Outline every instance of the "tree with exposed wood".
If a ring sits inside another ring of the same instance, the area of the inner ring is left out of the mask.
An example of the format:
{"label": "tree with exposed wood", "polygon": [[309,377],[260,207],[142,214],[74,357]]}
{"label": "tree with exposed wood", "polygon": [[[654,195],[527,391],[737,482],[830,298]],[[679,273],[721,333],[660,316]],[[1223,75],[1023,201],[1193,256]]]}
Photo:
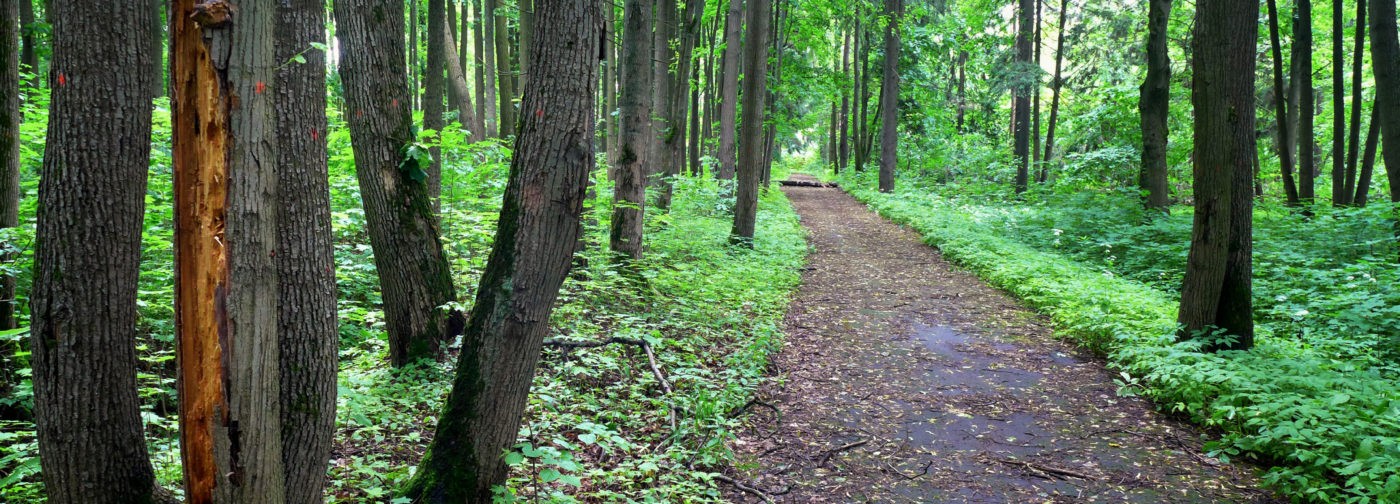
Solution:
{"label": "tree with exposed wood", "polygon": [[1037,63],[1031,61],[1033,53],[1032,43],[1034,11],[1034,0],[1019,0],[1018,11],[1018,26],[1015,46],[1017,70],[1016,81],[1013,86],[1014,95],[1013,110],[1014,151],[1016,167],[1015,190],[1018,194],[1027,190],[1029,181],[1030,146],[1030,127],[1031,113],[1030,94],[1033,87],[1028,76]]}
{"label": "tree with exposed wood", "polygon": [[172,107],[175,210],[176,334],[178,344],[181,451],[188,502],[235,503],[285,502],[282,444],[279,325],[278,214],[277,62],[274,43],[279,11],[272,0],[245,0],[237,4],[178,0],[172,4]]}
{"label": "tree with exposed wood", "polygon": [[1178,321],[1183,328],[1179,338],[1192,340],[1218,328],[1231,336],[1233,341],[1209,340],[1206,350],[1247,349],[1253,347],[1252,272],[1253,159],[1255,154],[1254,86],[1258,4],[1233,0],[1198,0],[1193,38],[1192,83],[1195,116],[1194,139],[1196,150],[1193,162],[1195,207],[1191,245],[1188,257]]}
{"label": "tree with exposed wood", "polygon": [[589,174],[593,167],[594,112],[601,26],[597,4],[582,0],[537,0],[536,43],[528,54],[538,77],[527,80],[522,105],[532,113],[523,114],[496,236],[463,337],[455,379],[429,447],[414,476],[401,494],[415,502],[491,503],[493,486],[504,482],[508,471],[501,454],[516,442],[532,379],[549,326],[550,314],[559,289],[571,265]]}
{"label": "tree with exposed wood", "polygon": [[[1400,202],[1400,37],[1397,33],[1397,9],[1395,0],[1370,0],[1370,26],[1372,34],[1372,56],[1373,68],[1377,84],[1376,115],[1379,119],[1379,127],[1382,150],[1386,153],[1384,162],[1389,180],[1391,202]],[[1363,187],[1358,186],[1359,193]]]}
{"label": "tree with exposed wood", "polygon": [[152,56],[147,39],[150,18],[143,4],[89,0],[56,2],[51,13],[53,36],[48,130],[39,185],[33,284],[30,298],[32,378],[40,462],[48,502],[56,504],[130,503],[151,501],[156,485],[143,433],[136,379],[137,296],[151,131],[149,74]]}
{"label": "tree with exposed wood", "polygon": [[[885,50],[880,103],[881,139],[881,154],[879,178],[879,188],[881,192],[893,192],[895,183],[895,174],[897,167],[897,142],[898,102],[899,86],[900,24],[902,18],[903,0],[886,0],[886,11],[888,18],[885,37]],[[1025,135],[1028,131],[1018,131],[1018,151],[1022,156],[1026,155]],[[1018,187],[1023,191],[1025,181],[1019,178]],[[1028,97],[1018,91],[1018,100],[1023,100]],[[1018,124],[1025,127],[1023,113]],[[1024,157],[1020,170],[1026,170]],[[1031,0],[1021,0],[1024,7]],[[1023,19],[1023,25],[1028,21]]]}
{"label": "tree with exposed wood", "polygon": [[737,148],[739,89],[739,64],[741,56],[741,33],[743,22],[743,0],[728,0],[729,7],[726,16],[726,23],[722,61],[723,67],[720,73],[721,84],[720,95],[719,169],[716,179],[729,180],[735,178],[738,155]]}
{"label": "tree with exposed wood", "polygon": [[651,6],[644,0],[627,0],[624,4],[624,27],[621,65],[623,77],[620,99],[621,129],[615,171],[614,203],[610,234],[610,250],[622,256],[634,259],[642,257],[645,207],[646,171],[654,149],[652,140],[649,136],[651,116],[651,81],[652,35],[649,30],[652,24]]}
{"label": "tree with exposed wood", "polygon": [[278,325],[281,395],[282,455],[287,503],[323,503],[327,467],[335,425],[339,341],[336,285],[327,162],[326,71],[326,6],[322,0],[292,0],[278,4],[275,61],[288,62],[300,56],[305,63],[279,65],[274,89],[277,118],[278,154],[276,172],[278,188],[276,264],[279,284]]}
{"label": "tree with exposed wood", "polygon": [[1171,66],[1167,42],[1168,36],[1167,31],[1173,0],[1150,0],[1149,5],[1147,55],[1147,76],[1140,89],[1139,111],[1141,120],[1142,142],[1139,188],[1142,192],[1144,208],[1166,210],[1170,203],[1168,196],[1168,168],[1166,155],[1167,151]]}
{"label": "tree with exposed wood", "polygon": [[425,169],[415,154],[422,148],[416,144],[408,104],[407,76],[401,66],[378,64],[398,57],[403,51],[403,22],[397,9],[384,9],[372,0],[336,0],[334,12],[338,36],[342,44],[340,71],[345,90],[346,116],[350,131],[368,232],[381,287],[391,364],[403,366],[422,358],[438,358],[447,339],[452,335],[450,315],[443,306],[456,300],[452,277],[440,237],[439,225],[428,193]]}
{"label": "tree with exposed wood", "polygon": [[744,57],[744,87],[742,101],[741,143],[736,176],[736,200],[734,210],[734,222],[730,242],[752,248],[755,229],[759,185],[765,157],[762,140],[766,109],[769,23],[769,0],[748,0],[745,16],[747,21]]}

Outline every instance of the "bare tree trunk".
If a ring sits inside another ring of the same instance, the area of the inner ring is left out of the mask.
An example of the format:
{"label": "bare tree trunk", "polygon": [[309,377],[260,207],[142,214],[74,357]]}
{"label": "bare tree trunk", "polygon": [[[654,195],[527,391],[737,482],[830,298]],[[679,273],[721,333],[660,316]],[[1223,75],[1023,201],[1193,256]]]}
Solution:
{"label": "bare tree trunk", "polygon": [[436,428],[436,434],[415,475],[401,494],[418,503],[492,502],[492,486],[504,482],[508,470],[500,455],[516,442],[522,416],[557,292],[569,269],[576,241],[581,231],[580,219],[588,176],[593,167],[594,112],[601,24],[597,4],[580,0],[539,0],[538,42],[528,55],[533,67],[552,78],[529,79],[525,87],[524,109],[544,111],[523,115],[495,240],[464,335],[453,387]]}
{"label": "bare tree trunk", "polygon": [[[1332,0],[1333,27],[1332,38],[1333,60],[1332,70],[1333,112],[1333,143],[1332,198],[1334,207],[1346,206],[1350,195],[1346,190],[1345,169],[1346,147],[1346,113],[1345,100],[1347,92],[1344,73],[1345,45],[1343,13],[1344,7],[1343,0]],[[1362,54],[1358,52],[1355,56],[1358,60],[1362,59]],[[1360,102],[1359,95],[1354,98]]]}
{"label": "bare tree trunk", "polygon": [[1314,150],[1316,139],[1314,127],[1317,103],[1312,79],[1313,57],[1313,46],[1311,0],[1298,0],[1295,9],[1294,43],[1298,45],[1297,62],[1299,80],[1294,83],[1300,88],[1298,153],[1300,162],[1299,167],[1299,200],[1303,206],[1308,207],[1314,203],[1315,193],[1315,178],[1317,174],[1316,158]]}
{"label": "bare tree trunk", "polygon": [[[1271,45],[1274,63],[1273,74],[1275,91],[1274,95],[1276,121],[1278,125],[1278,136],[1277,147],[1285,192],[1286,201],[1289,206],[1299,205],[1298,192],[1293,172],[1294,164],[1292,147],[1295,143],[1293,136],[1294,123],[1291,119],[1293,113],[1287,110],[1285,96],[1286,92],[1283,79],[1283,64],[1279,39],[1279,30],[1276,0],[1267,0],[1269,16]],[[1292,53],[1296,56],[1296,50]]]}
{"label": "bare tree trunk", "polygon": [[57,3],[53,13],[53,50],[49,123],[39,190],[34,283],[30,298],[32,363],[36,427],[47,502],[69,504],[144,502],[150,500],[156,483],[144,440],[136,382],[136,304],[151,129],[148,73],[152,66],[147,26],[150,19],[144,4],[75,0]]}
{"label": "bare tree trunk", "polygon": [[[713,20],[708,41],[708,55],[705,67],[705,86],[702,98],[704,111],[701,125],[702,131],[700,136],[702,144],[714,138],[713,129],[716,121],[715,117],[718,106],[718,99],[720,86],[719,81],[722,77],[716,74],[716,68],[721,65],[721,57],[716,54],[722,22],[718,13],[723,10],[717,6],[715,19]],[[716,149],[703,149],[713,155],[718,154]],[[727,4],[722,2],[718,5],[722,6]],[[719,176],[716,169],[715,177]]]}
{"label": "bare tree trunk", "polygon": [[36,39],[34,32],[35,17],[32,0],[12,0],[18,3],[20,8],[19,12],[21,45],[20,56],[21,70],[30,74],[30,77],[22,82],[22,87],[35,87],[40,86],[37,53],[35,49]]}
{"label": "bare tree trunk", "polygon": [[1143,144],[1141,155],[1142,163],[1138,188],[1144,192],[1144,208],[1166,210],[1170,203],[1168,196],[1168,175],[1166,154],[1168,137],[1168,121],[1170,102],[1170,62],[1167,41],[1167,32],[1172,4],[1172,0],[1151,0],[1149,8],[1147,58],[1147,77],[1141,88],[1141,97],[1139,103]]}
{"label": "bare tree trunk", "polygon": [[165,7],[168,2],[164,0],[151,0],[147,12],[150,17],[150,22],[148,26],[150,49],[152,56],[152,70],[150,74],[151,85],[150,90],[152,98],[165,96],[164,80],[164,65],[163,50],[165,38],[165,28],[162,22]]}
{"label": "bare tree trunk", "polygon": [[337,297],[327,168],[326,69],[324,52],[311,45],[325,43],[326,7],[322,0],[295,0],[281,4],[277,24],[276,61],[285,62],[302,53],[307,63],[279,66],[276,78],[277,136],[279,140],[277,171],[279,195],[276,264],[279,281],[278,331],[279,339],[283,462],[287,503],[323,503],[326,471],[332,442],[336,408],[338,351]]}
{"label": "bare tree trunk", "polygon": [[719,172],[717,178],[723,180],[735,179],[737,157],[736,142],[739,95],[738,80],[741,49],[740,31],[743,23],[743,0],[729,0],[730,4],[727,16],[725,35],[725,47],[723,55],[723,68],[720,73],[722,81],[720,108]]}
{"label": "bare tree trunk", "polygon": [[[898,63],[900,52],[900,25],[903,7],[902,0],[886,0],[886,7],[889,18],[885,39],[885,58],[882,81],[881,102],[882,113],[881,122],[881,163],[879,177],[879,191],[888,193],[894,191],[895,175],[897,164],[897,132],[899,81]],[[1018,153],[1025,154],[1025,145],[1018,144]],[[1029,46],[1027,45],[1025,58],[1029,58]],[[1023,7],[1031,0],[1021,0]],[[1020,140],[1025,141],[1024,134]]]}
{"label": "bare tree trunk", "polygon": [[409,15],[408,19],[409,39],[407,51],[409,76],[411,81],[410,94],[410,110],[421,110],[418,95],[420,89],[419,68],[418,48],[419,46],[418,33],[421,17],[419,12],[422,0],[409,0]]}
{"label": "bare tree trunk", "polygon": [[[1056,54],[1056,61],[1052,85],[1052,96],[1051,111],[1044,151],[1043,159],[1047,166],[1054,157],[1055,135],[1058,122],[1059,107],[1063,82],[1062,73],[1066,24],[1068,16],[1068,0],[1062,0],[1061,5]],[[1043,165],[1038,178],[1043,182],[1048,180],[1048,169]]]}
{"label": "bare tree trunk", "polygon": [[676,0],[656,0],[652,63],[649,69],[652,73],[651,104],[653,111],[651,125],[651,162],[646,165],[647,185],[656,191],[658,198],[655,205],[663,211],[666,207],[660,197],[665,196],[667,180],[673,160],[673,151],[667,147],[672,138],[673,118],[669,110],[673,88],[670,69],[675,61],[675,51],[671,48],[676,34],[677,16]]}
{"label": "bare tree trunk", "polygon": [[[1030,86],[1019,82],[1014,88],[1013,117],[1014,149],[1016,167],[1015,190],[1018,194],[1027,190],[1029,181],[1030,143]],[[1032,19],[1034,15],[1034,7],[1033,0],[1019,0],[1018,16],[1019,22],[1015,44],[1017,64],[1023,67],[1022,71],[1031,64],[1033,51],[1031,39],[1033,34]]]}
{"label": "bare tree trunk", "polygon": [[697,58],[690,77],[696,81],[691,90],[689,113],[688,165],[690,174],[694,176],[700,176],[703,171],[701,160],[701,121],[702,105],[701,98],[704,81],[701,81],[702,74],[700,68],[702,64],[708,65],[703,58]]}
{"label": "bare tree trunk", "polygon": [[1370,186],[1372,182],[1379,141],[1381,126],[1378,107],[1373,106],[1363,157],[1359,171],[1359,177],[1353,200],[1353,204],[1358,207],[1364,207],[1368,203]]}
{"label": "bare tree trunk", "polygon": [[446,86],[450,100],[450,107],[459,111],[459,122],[470,128],[466,139],[470,142],[475,142],[484,139],[481,129],[470,126],[481,124],[474,112],[474,107],[464,71],[459,63],[460,59],[456,53],[455,45],[450,42],[450,33],[445,30],[441,36],[445,39],[447,70]]}
{"label": "bare tree trunk", "polygon": [[653,142],[648,134],[651,112],[649,87],[654,84],[651,80],[652,36],[650,32],[652,21],[650,2],[646,0],[627,0],[624,4],[624,22],[622,66],[623,82],[621,101],[622,130],[620,137],[621,149],[618,156],[614,204],[610,236],[610,247],[613,252],[634,259],[642,257],[645,207],[646,170]]}
{"label": "bare tree trunk", "polygon": [[506,16],[498,11],[499,4],[497,0],[487,0],[488,11],[495,13],[493,17],[494,21],[495,68],[497,72],[499,109],[499,134],[501,138],[508,138],[516,133],[517,120],[515,107],[513,101],[515,97],[515,91],[512,62],[512,51]]}
{"label": "bare tree trunk", "polygon": [[[445,95],[444,82],[446,44],[441,34],[447,29],[445,19],[445,0],[427,0],[427,30],[422,34],[427,44],[426,67],[424,75],[423,116],[423,129],[441,132],[445,125],[443,100]],[[432,204],[433,211],[439,214],[441,205],[442,164],[440,142],[434,142],[430,149],[431,159],[427,173],[428,194]]]}
{"label": "bare tree trunk", "polygon": [[[1033,56],[1033,69],[1035,73],[1034,86],[1031,92],[1032,98],[1031,164],[1031,169],[1038,173],[1044,171],[1041,162],[1041,97],[1042,83],[1041,79],[1042,33],[1042,10],[1043,0],[1034,0],[1035,5],[1033,21],[1034,25]],[[1037,175],[1037,181],[1041,183],[1046,182]]]}
{"label": "bare tree trunk", "polygon": [[[20,53],[18,49],[20,26],[19,3],[30,0],[0,0],[0,229],[18,227],[20,187],[20,127],[22,120],[19,97],[20,91]],[[0,331],[16,328],[16,279],[12,275],[0,274]],[[0,395],[8,395],[11,387],[16,381],[9,366],[9,358],[14,349],[6,345],[0,347]],[[0,260],[7,263],[13,260],[13,254],[2,254]]]}
{"label": "bare tree trunk", "polygon": [[687,108],[689,101],[691,67],[694,49],[704,8],[704,0],[687,0],[683,17],[676,15],[675,19],[685,19],[685,25],[680,28],[675,54],[675,72],[669,80],[670,87],[666,123],[669,129],[664,136],[665,161],[664,174],[667,178],[662,184],[657,207],[662,208],[669,208],[672,196],[673,182],[669,179],[681,173],[686,162]]}
{"label": "bare tree trunk", "polygon": [[530,75],[530,69],[529,54],[533,43],[535,11],[532,0],[517,0],[517,5],[519,12],[519,22],[518,37],[519,41],[518,62],[520,69],[516,83],[516,90],[523,90]]}
{"label": "bare tree trunk", "polygon": [[742,138],[736,175],[736,200],[734,212],[734,223],[730,238],[731,243],[752,248],[756,220],[758,188],[763,168],[762,138],[767,84],[769,13],[769,0],[748,0],[745,16],[747,21],[744,56],[744,83],[741,131]]}
{"label": "bare tree trunk", "polygon": [[496,96],[494,61],[494,27],[489,12],[483,15],[482,6],[483,0],[472,0],[474,11],[474,18],[477,28],[474,32],[475,81],[478,115],[483,121],[483,137],[499,137],[496,105],[497,101]]}
{"label": "bare tree trunk", "polygon": [[1251,256],[1253,156],[1255,152],[1254,119],[1254,86],[1258,4],[1233,0],[1198,0],[1193,45],[1193,104],[1195,112],[1194,192],[1196,205],[1192,237],[1179,314],[1182,340],[1196,338],[1201,331],[1216,327],[1237,338],[1234,342],[1209,342],[1206,350],[1252,348],[1254,335],[1251,292],[1252,268]]}
{"label": "bare tree trunk", "polygon": [[[849,124],[850,114],[850,92],[848,83],[843,82],[840,88],[841,98],[841,106],[837,126],[840,130],[839,147],[837,169],[837,173],[846,168],[848,164],[850,155],[850,145],[847,125]],[[843,79],[848,78],[850,69],[851,35],[849,31],[843,35],[841,73]]]}
{"label": "bare tree trunk", "polygon": [[450,271],[439,236],[439,227],[427,192],[426,175],[406,151],[415,140],[407,102],[411,94],[405,87],[407,78],[398,67],[376,64],[396,57],[402,50],[402,22],[395,9],[385,9],[377,16],[374,0],[336,0],[334,11],[338,35],[343,45],[340,70],[344,84],[348,119],[368,231],[381,286],[392,364],[399,367],[422,358],[440,357],[443,343],[451,336],[447,315],[439,307],[456,300]]}
{"label": "bare tree trunk", "polygon": [[1396,16],[1396,0],[1371,0],[1372,57],[1374,74],[1377,82],[1377,104],[1381,139],[1392,202],[1400,202],[1400,39],[1397,35]]}
{"label": "bare tree trunk", "polygon": [[1352,108],[1350,121],[1348,145],[1343,191],[1344,203],[1349,205],[1354,203],[1357,181],[1358,159],[1361,141],[1360,137],[1364,102],[1363,88],[1365,44],[1367,23],[1366,0],[1357,0],[1357,14],[1355,36],[1354,58],[1352,72]]}
{"label": "bare tree trunk", "polygon": [[601,119],[603,126],[604,147],[609,167],[609,179],[612,179],[613,171],[612,163],[616,161],[617,144],[618,140],[616,127],[617,123],[614,113],[617,107],[615,82],[618,63],[615,52],[615,6],[610,2],[600,2],[602,19],[604,23],[603,30],[603,49],[604,55],[603,72],[601,81],[603,108]]}

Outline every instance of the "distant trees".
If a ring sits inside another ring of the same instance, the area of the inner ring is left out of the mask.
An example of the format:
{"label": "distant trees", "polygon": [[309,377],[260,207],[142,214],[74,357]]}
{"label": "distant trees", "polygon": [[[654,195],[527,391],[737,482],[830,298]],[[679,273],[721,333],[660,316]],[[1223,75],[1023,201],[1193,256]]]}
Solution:
{"label": "distant trees", "polygon": [[745,40],[744,65],[743,115],[740,134],[741,138],[738,168],[736,176],[736,200],[734,212],[734,223],[731,233],[731,242],[751,247],[755,232],[758,193],[760,180],[763,174],[765,156],[762,145],[765,104],[767,89],[769,18],[769,0],[748,0],[746,13],[747,27]]}
{"label": "distant trees", "polygon": [[417,502],[492,502],[491,487],[504,481],[507,469],[500,454],[515,442],[557,292],[569,269],[580,227],[580,216],[593,159],[594,115],[601,24],[597,4],[583,0],[537,0],[536,41],[527,55],[538,76],[526,82],[521,121],[495,241],[465,331],[456,376],[429,450],[402,494]]}
{"label": "distant trees", "polygon": [[1030,95],[1033,88],[1031,75],[1039,76],[1039,62],[1032,62],[1033,49],[1032,40],[1034,30],[1035,0],[1019,0],[1018,11],[1018,23],[1015,47],[1016,52],[1017,72],[1013,86],[1014,93],[1013,112],[1014,152],[1016,167],[1015,189],[1018,194],[1028,189],[1029,178],[1031,109]]}
{"label": "distant trees", "polygon": [[647,164],[652,162],[653,142],[648,136],[650,119],[652,113],[650,87],[657,84],[651,82],[652,36],[649,29],[652,24],[651,6],[643,0],[626,0],[624,4],[621,66],[623,75],[620,99],[621,129],[615,171],[614,205],[611,224],[610,247],[612,251],[626,257],[636,259],[642,256]]}
{"label": "distant trees", "polygon": [[136,302],[151,133],[149,16],[143,3],[85,0],[52,3],[52,57],[49,74],[51,94],[48,129],[38,196],[34,285],[30,297],[32,366],[36,425],[48,502],[59,504],[150,502],[155,486],[138,407],[135,346],[137,313]]}
{"label": "distant trees", "polygon": [[[1392,202],[1400,202],[1400,37],[1397,33],[1396,14],[1396,0],[1370,0],[1372,43],[1372,59],[1377,84],[1376,115],[1378,115],[1383,149],[1387,154],[1384,160],[1390,183],[1390,194]],[[1372,149],[1368,147],[1368,158],[1373,157]],[[1362,191],[1364,187],[1358,187],[1358,192]]]}
{"label": "distant trees", "polygon": [[720,73],[721,87],[720,112],[719,165],[716,178],[723,180],[733,179],[737,169],[737,146],[736,139],[738,124],[739,82],[739,68],[743,14],[743,0],[729,0],[724,32],[725,45],[722,57],[723,68]]}
{"label": "distant trees", "polygon": [[1172,7],[1172,0],[1151,0],[1149,4],[1147,54],[1147,76],[1141,87],[1139,109],[1143,141],[1141,152],[1141,168],[1138,187],[1144,192],[1143,206],[1153,209],[1165,209],[1169,206],[1168,193],[1168,174],[1166,154],[1167,145],[1171,63],[1168,52],[1167,38],[1168,23]]}
{"label": "distant trees", "polygon": [[1184,327],[1181,339],[1197,338],[1201,332],[1219,328],[1237,339],[1228,343],[1211,341],[1207,349],[1250,349],[1253,344],[1252,288],[1252,230],[1253,200],[1252,189],[1255,148],[1254,85],[1258,5],[1234,0],[1198,0],[1193,42],[1192,85],[1195,116],[1194,198],[1196,203],[1190,249],[1182,292],[1179,321]]}
{"label": "distant trees", "polygon": [[[893,192],[897,165],[897,154],[898,139],[897,134],[899,83],[900,26],[903,10],[903,0],[885,0],[886,13],[889,18],[885,35],[885,59],[883,71],[880,103],[881,117],[881,158],[879,177],[879,188],[881,192]],[[1018,143],[1018,151],[1023,166],[1019,168],[1018,174],[1023,173],[1026,151],[1025,146]],[[1027,125],[1024,117],[1018,116],[1018,127]],[[1025,140],[1024,131],[1018,130],[1018,139]],[[1020,0],[1024,8],[1029,5],[1030,0]],[[1023,102],[1024,95],[1018,92],[1018,103]],[[1030,24],[1023,18],[1022,23],[1024,29]],[[1024,180],[1017,178],[1021,181],[1018,187],[1024,187]],[[1028,113],[1030,107],[1026,106],[1023,111]]]}

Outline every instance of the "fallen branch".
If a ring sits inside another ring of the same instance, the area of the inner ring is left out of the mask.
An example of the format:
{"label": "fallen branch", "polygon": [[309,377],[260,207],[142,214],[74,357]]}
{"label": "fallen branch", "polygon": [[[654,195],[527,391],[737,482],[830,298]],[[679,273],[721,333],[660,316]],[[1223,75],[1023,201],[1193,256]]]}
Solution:
{"label": "fallen branch", "polygon": [[805,181],[784,180],[779,182],[779,186],[794,187],[803,187],[826,188],[838,187],[836,184],[819,182]]}
{"label": "fallen branch", "polygon": [[865,445],[869,442],[869,439],[865,439],[847,444],[834,449],[827,450],[823,452],[818,463],[817,467],[823,467],[834,454],[842,452]]}
{"label": "fallen branch", "polygon": [[[1042,477],[1046,479],[1059,479],[1072,478],[1090,481],[1097,481],[1095,477],[1069,470],[1023,461],[1011,459],[993,458],[997,462],[1008,465],[1021,467],[1030,471],[1034,474]],[[1056,478],[1046,477],[1048,476],[1053,476]]]}
{"label": "fallen branch", "polygon": [[774,422],[775,426],[772,432],[758,439],[763,440],[776,436],[780,432],[783,415],[782,411],[772,404],[756,399],[752,399],[733,411],[727,416],[734,417],[745,412],[752,406],[759,406],[767,408],[774,412],[777,417]]}
{"label": "fallen branch", "polygon": [[914,480],[920,477],[927,475],[933,463],[932,459],[922,467],[922,472],[914,476],[909,476],[905,474],[887,460],[884,460],[884,465],[897,475],[906,480]]}
{"label": "fallen branch", "polygon": [[770,504],[773,502],[767,493],[754,487],[722,474],[717,474],[714,479],[733,485],[737,489],[746,493],[756,496],[766,503]]}
{"label": "fallen branch", "polygon": [[[671,395],[674,391],[660,369],[653,350],[650,344],[644,340],[621,337],[611,337],[603,340],[582,341],[550,339],[543,342],[544,347],[549,347],[569,349],[602,347],[612,344],[624,344],[642,347],[647,356],[651,372],[662,388],[666,395]],[[677,412],[678,407],[667,399],[671,407],[668,416],[673,432],[678,430]]]}

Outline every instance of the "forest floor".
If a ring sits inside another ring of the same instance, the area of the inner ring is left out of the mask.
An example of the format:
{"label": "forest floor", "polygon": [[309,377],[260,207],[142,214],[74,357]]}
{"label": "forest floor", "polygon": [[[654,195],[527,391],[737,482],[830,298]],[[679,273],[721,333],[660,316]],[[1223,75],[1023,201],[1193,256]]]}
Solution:
{"label": "forest floor", "polygon": [[[811,256],[786,322],[786,345],[772,363],[773,379],[758,391],[745,427],[734,444],[737,459],[733,475],[779,502],[965,502],[988,503],[1096,502],[1286,502],[1261,488],[1252,467],[1219,462],[1202,454],[1203,431],[1160,414],[1144,398],[1120,397],[1106,362],[1053,337],[1049,322],[1006,294],[951,266],[911,231],[884,220],[837,188],[784,188],[810,233]],[[726,496],[737,502],[758,502],[760,497],[728,487]]]}

